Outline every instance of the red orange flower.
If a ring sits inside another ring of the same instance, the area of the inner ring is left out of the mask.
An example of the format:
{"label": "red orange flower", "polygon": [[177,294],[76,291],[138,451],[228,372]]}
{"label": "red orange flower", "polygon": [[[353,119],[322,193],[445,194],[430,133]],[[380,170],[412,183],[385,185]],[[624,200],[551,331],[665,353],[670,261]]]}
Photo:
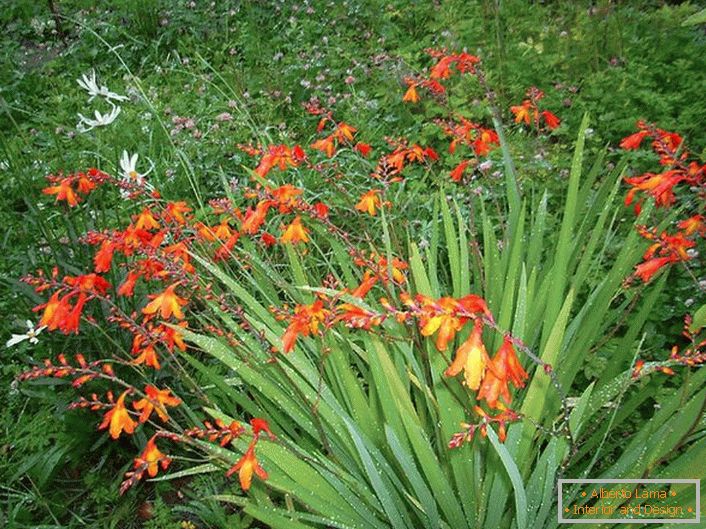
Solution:
{"label": "red orange flower", "polygon": [[371,145],[362,142],[358,142],[354,147],[355,150],[359,152],[362,156],[367,157],[371,151],[372,149]]}
{"label": "red orange flower", "polygon": [[697,214],[679,222],[676,226],[683,231],[684,235],[690,236],[696,233],[705,238],[706,234],[706,224],[705,219],[703,215]]}
{"label": "red orange flower", "polygon": [[252,428],[253,434],[255,438],[259,438],[262,432],[265,432],[271,440],[276,439],[270,428],[269,423],[265,419],[259,418],[253,418],[249,421]]}
{"label": "red orange flower", "polygon": [[650,259],[636,266],[634,275],[638,277],[645,283],[649,282],[655,274],[661,270],[664,266],[677,260],[672,256],[665,257],[659,257]]}
{"label": "red orange flower", "polygon": [[159,229],[160,225],[153,215],[149,208],[144,208],[142,212],[136,217],[135,224],[135,228],[139,230],[143,229],[146,230],[150,230]]}
{"label": "red orange flower", "polygon": [[556,115],[549,111],[542,111],[541,114],[548,128],[552,130],[557,128],[561,122],[559,118]]}
{"label": "red orange flower", "polygon": [[498,399],[501,395],[506,404],[510,404],[511,398],[508,388],[508,382],[510,382],[517,388],[524,387],[524,381],[528,376],[522,367],[517,357],[511,339],[506,336],[501,346],[496,353],[495,357],[488,363],[488,368],[482,382],[477,398],[479,399],[485,399],[490,407],[494,408],[498,408]]}
{"label": "red orange flower", "polygon": [[468,165],[470,164],[470,160],[464,160],[457,165],[451,172],[450,176],[451,176],[452,181],[457,182],[461,181]]}

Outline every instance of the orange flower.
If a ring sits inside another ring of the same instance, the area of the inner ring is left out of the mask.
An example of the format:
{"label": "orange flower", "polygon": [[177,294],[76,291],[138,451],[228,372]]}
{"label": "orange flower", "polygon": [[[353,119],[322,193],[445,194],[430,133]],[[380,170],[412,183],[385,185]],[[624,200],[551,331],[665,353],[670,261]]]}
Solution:
{"label": "orange flower", "polygon": [[317,334],[319,330],[319,324],[324,321],[330,311],[323,308],[323,303],[320,299],[309,305],[298,305],[282,338],[283,348],[283,352],[287,353],[293,350],[298,336],[308,336],[311,334]]}
{"label": "orange flower", "polygon": [[436,65],[430,70],[430,79],[444,79],[450,77],[451,73],[451,66],[455,65],[457,71],[463,74],[466,73],[474,74],[476,71],[476,66],[481,60],[477,57],[464,52],[458,54],[444,55],[443,52],[431,51],[431,56],[440,57]]}
{"label": "orange flower", "polygon": [[497,134],[494,130],[488,129],[467,119],[459,116],[456,120],[445,121],[443,120],[436,120],[446,134],[453,138],[449,146],[449,152],[453,154],[456,150],[459,143],[471,147],[477,156],[484,156],[488,154],[493,147],[499,145],[499,138]]}
{"label": "orange flower", "polygon": [[142,229],[138,229],[131,223],[123,232],[123,241],[124,251],[126,255],[131,255],[134,249],[141,248],[151,242],[152,234],[146,230]]}
{"label": "orange flower", "polygon": [[297,205],[299,201],[298,198],[303,192],[303,190],[290,184],[286,184],[279,187],[268,191],[279,207],[279,211],[282,213],[288,213],[291,209]]}
{"label": "orange flower", "polygon": [[467,387],[475,391],[479,389],[481,382],[485,373],[486,367],[489,361],[488,354],[482,341],[482,337],[483,323],[479,318],[475,322],[473,331],[465,342],[458,348],[454,360],[444,373],[448,377],[458,375],[462,370],[464,373],[464,382]]}
{"label": "orange flower", "polygon": [[187,213],[191,212],[191,208],[183,201],[177,202],[171,202],[167,204],[166,212],[166,216],[168,220],[173,220],[179,224],[183,224],[187,221],[184,216]]}
{"label": "orange flower", "polygon": [[392,273],[392,279],[395,283],[402,284],[406,278],[404,272],[408,267],[407,263],[396,257],[394,257],[391,264],[392,266],[388,267],[388,260],[373,252],[370,257],[370,262],[366,262],[364,259],[358,258],[354,261],[357,265],[362,266],[370,265],[371,269],[370,271],[376,275],[379,279],[385,283],[390,279],[390,268]]}
{"label": "orange flower", "polygon": [[439,351],[446,351],[448,343],[454,339],[456,333],[462,329],[464,321],[456,316],[457,303],[455,299],[450,297],[443,297],[434,302],[430,299],[427,314],[420,321],[421,329],[420,333],[424,336],[430,336],[439,330],[436,341],[436,346]]}
{"label": "orange flower", "polygon": [[256,458],[255,449],[257,439],[253,439],[245,453],[237,463],[226,472],[226,477],[230,477],[233,473],[238,472],[241,487],[243,491],[248,491],[251,485],[253,472],[261,479],[266,480],[268,476],[267,472],[262,468]]}
{"label": "orange flower", "polygon": [[179,242],[165,247],[162,250],[164,257],[169,257],[176,264],[181,263],[182,268],[186,273],[194,273],[194,268],[190,261],[191,257],[188,247],[184,241]]}
{"label": "orange flower", "polygon": [[154,217],[149,209],[145,208],[136,219],[135,224],[135,228],[139,230],[141,229],[150,230],[155,229],[159,229],[160,225]]}
{"label": "orange flower", "polygon": [[472,148],[477,156],[485,156],[490,152],[492,145],[499,145],[499,137],[495,131],[479,127],[477,128],[478,136],[472,143]]}
{"label": "orange flower", "polygon": [[[158,356],[153,344],[149,344],[141,350],[138,344],[137,348],[134,341],[132,353],[138,356],[131,362],[136,365],[143,365],[151,367],[158,370],[161,369]],[[134,340],[140,339],[139,343],[141,343],[141,336],[136,336]]]}
{"label": "orange flower", "polygon": [[110,436],[114,439],[118,439],[123,431],[127,434],[134,433],[137,423],[131,418],[127,409],[124,404],[125,398],[129,391],[128,389],[122,393],[113,407],[105,414],[102,422],[98,429],[104,429],[109,427]]}
{"label": "orange flower", "polygon": [[467,73],[476,74],[476,65],[481,62],[480,58],[474,55],[469,54],[465,52],[463,52],[455,56],[457,61],[456,66],[457,70],[461,73]]}
{"label": "orange flower", "polygon": [[158,295],[152,295],[149,297],[153,300],[147,306],[142,309],[143,314],[150,315],[160,312],[162,319],[166,319],[173,315],[178,319],[183,319],[184,317],[181,307],[185,305],[187,301],[176,294],[175,289],[179,283],[177,282],[168,287],[165,291]]}
{"label": "orange flower", "polygon": [[[65,316],[63,320],[58,322],[58,327],[63,333],[68,334],[71,332],[78,334],[79,330],[80,320],[84,306],[88,298],[85,293],[81,292],[78,296],[76,303],[72,309]],[[69,298],[68,294],[64,299]]]}
{"label": "orange flower", "polygon": [[356,298],[363,299],[376,283],[378,281],[378,277],[372,274],[368,271],[366,271],[363,278],[362,283],[351,292],[351,296]]}
{"label": "orange flower", "polygon": [[629,205],[633,202],[634,196],[638,191],[644,192],[652,196],[655,200],[655,204],[659,207],[664,207],[669,206],[674,203],[675,199],[673,188],[682,181],[686,179],[686,174],[678,170],[670,170],[660,174],[646,173],[640,176],[625,178],[626,183],[634,187],[628,191],[625,200],[625,205]]}
{"label": "orange flower", "polygon": [[[182,352],[186,350],[186,345],[183,339],[183,333],[171,327],[160,325],[158,329],[161,335],[163,341],[169,351],[173,352],[175,346],[179,348]],[[188,328],[188,322],[183,321],[175,325],[180,328]]]}
{"label": "orange flower", "polygon": [[[534,108],[530,100],[525,100],[521,105],[511,106],[510,110],[515,116],[515,123],[519,123],[523,122],[527,125],[530,125],[534,120],[536,123],[537,116],[537,112]],[[531,116],[531,112],[533,112],[534,116]]]}
{"label": "orange flower", "polygon": [[37,306],[32,310],[36,311],[44,309],[42,317],[39,323],[39,326],[46,326],[50,330],[54,330],[58,328],[59,322],[63,321],[70,307],[68,304],[67,297],[59,298],[61,292],[57,291],[50,298],[47,303]]}
{"label": "orange flower", "polygon": [[355,132],[357,131],[357,129],[343,122],[338,124],[336,131],[334,133],[335,137],[340,141],[348,140],[349,141],[353,141]]}
{"label": "orange flower", "polygon": [[276,244],[278,242],[277,241],[276,237],[269,233],[264,232],[261,236],[261,240],[266,247],[270,247]]}
{"label": "orange flower", "polygon": [[149,440],[139,458],[136,458],[134,465],[135,468],[146,467],[148,475],[151,477],[155,477],[158,472],[158,467],[161,466],[163,470],[166,470],[171,462],[171,459],[160,451],[155,444],[156,434],[149,439]]}
{"label": "orange flower", "polygon": [[490,407],[494,408],[498,408],[498,397],[502,396],[506,404],[510,404],[511,398],[508,388],[508,380],[517,388],[524,387],[524,381],[528,376],[520,364],[515,352],[511,339],[506,336],[501,346],[492,360],[489,365],[478,394],[478,399],[486,399]]}
{"label": "orange flower", "polygon": [[411,84],[407,90],[403,97],[403,102],[417,103],[421,100],[414,84]]}
{"label": "orange flower", "polygon": [[450,66],[458,60],[456,56],[452,55],[443,56],[431,70],[430,73],[430,78],[435,79],[442,79],[447,78],[451,75]]}
{"label": "orange flower", "polygon": [[329,207],[325,204],[321,202],[317,202],[313,207],[314,212],[316,216],[322,219],[326,219],[328,217],[329,213]]}
{"label": "orange flower", "polygon": [[171,390],[167,389],[161,390],[152,385],[147,385],[145,388],[146,397],[133,403],[133,408],[138,411],[142,412],[139,418],[139,422],[142,423],[148,421],[152,411],[156,411],[160,419],[165,423],[168,419],[168,414],[166,410],[166,406],[174,407],[180,404],[181,400],[171,394]]}
{"label": "orange flower", "polygon": [[668,264],[674,262],[691,260],[691,256],[687,251],[695,246],[695,242],[687,237],[682,232],[678,232],[673,235],[663,232],[658,238],[656,234],[656,229],[649,230],[643,227],[637,229],[644,238],[655,241],[647,250],[643,256],[644,262],[638,265],[634,274],[646,283],[650,281],[655,274],[663,267]]}
{"label": "orange flower", "polygon": [[481,418],[479,429],[483,437],[487,437],[487,428],[492,423],[498,423],[498,437],[501,442],[505,442],[507,435],[507,431],[506,429],[507,423],[518,421],[520,418],[519,414],[503,405],[502,403],[498,403],[497,407],[500,411],[499,415],[493,416],[486,413],[483,409],[478,406],[474,406],[474,410]]}
{"label": "orange flower", "polygon": [[702,237],[706,236],[706,225],[705,220],[703,215],[698,215],[698,214],[681,221],[677,224],[678,228],[684,230],[684,235],[689,236],[695,233],[699,233]]}
{"label": "orange flower", "polygon": [[309,231],[301,222],[301,216],[296,216],[292,223],[285,228],[283,234],[280,238],[280,243],[288,243],[295,244],[301,242],[305,243],[309,241],[308,233]]}
{"label": "orange flower", "polygon": [[319,150],[325,153],[327,157],[331,158],[335,153],[335,145],[333,136],[328,136],[328,137],[318,140],[311,145],[311,149]]}
{"label": "orange flower", "polygon": [[[70,276],[64,277],[63,283],[67,286],[72,288],[60,298],[61,292],[66,292],[66,288],[56,291],[46,303],[36,306],[33,311],[45,309],[39,325],[46,325],[50,331],[58,329],[65,334],[73,332],[78,333],[82,312],[86,303],[96,295],[103,295],[110,286],[106,280],[95,274],[88,274],[74,277]],[[72,307],[72,300],[76,301]]]}
{"label": "orange flower", "polygon": [[119,287],[117,292],[119,296],[124,296],[131,297],[134,293],[134,288],[138,279],[141,275],[139,272],[129,271],[126,278],[123,282]]}
{"label": "orange flower", "polygon": [[246,213],[242,221],[241,230],[244,234],[252,235],[256,234],[264,222],[267,214],[273,203],[269,200],[263,200],[257,204],[254,210],[249,208]]}
{"label": "orange flower", "polygon": [[280,170],[284,170],[289,166],[296,167],[301,161],[305,159],[305,155],[301,147],[297,145],[293,149],[285,145],[270,145],[267,149],[255,171],[256,174],[264,178],[274,166],[278,166]]}
{"label": "orange flower", "polygon": [[349,303],[345,303],[337,306],[337,313],[336,322],[343,322],[348,327],[368,330],[374,326],[379,326],[385,318],[385,315],[375,313]]}
{"label": "orange flower", "polygon": [[96,188],[96,184],[83,173],[78,173],[77,184],[77,190],[79,193],[86,194]]}
{"label": "orange flower", "polygon": [[382,207],[382,202],[380,196],[380,190],[370,190],[361,197],[359,202],[356,204],[355,209],[363,212],[367,212],[369,215],[374,216],[376,215],[376,209]]}
{"label": "orange flower", "polygon": [[482,297],[472,294],[470,294],[458,300],[459,312],[471,315],[482,314],[492,321],[492,315],[485,301]]}
{"label": "orange flower", "polygon": [[636,379],[640,377],[641,373],[644,369],[645,361],[641,359],[640,359],[635,362],[631,376],[632,379]]}
{"label": "orange flower", "polygon": [[71,277],[73,276],[64,276],[64,282],[82,292],[100,294],[105,294],[110,285],[102,276],[92,273]]}
{"label": "orange flower", "polygon": [[42,192],[48,195],[56,195],[56,201],[65,201],[72,207],[77,205],[79,200],[78,197],[71,186],[72,182],[72,178],[68,177],[60,180],[58,185],[45,188]]}

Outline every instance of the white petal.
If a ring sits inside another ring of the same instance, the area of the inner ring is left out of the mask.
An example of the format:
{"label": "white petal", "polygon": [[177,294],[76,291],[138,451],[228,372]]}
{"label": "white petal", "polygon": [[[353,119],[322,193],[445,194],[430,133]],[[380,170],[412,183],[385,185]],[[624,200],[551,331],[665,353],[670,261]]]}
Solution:
{"label": "white petal", "polygon": [[6,343],[6,347],[11,347],[29,338],[28,336],[24,334],[22,335],[12,334],[12,336]]}

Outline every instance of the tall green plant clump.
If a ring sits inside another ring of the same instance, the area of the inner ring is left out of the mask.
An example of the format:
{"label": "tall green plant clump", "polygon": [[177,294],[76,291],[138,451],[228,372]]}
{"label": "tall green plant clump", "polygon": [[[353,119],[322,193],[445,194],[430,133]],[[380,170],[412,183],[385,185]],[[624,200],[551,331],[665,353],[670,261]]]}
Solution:
{"label": "tall green plant clump", "polygon": [[[51,377],[70,379],[77,388],[95,387],[73,405],[102,413],[100,425],[114,440],[132,436],[142,448],[124,477],[123,492],[144,479],[166,480],[222,471],[238,475],[243,494],[222,493],[215,499],[240,506],[246,514],[271,527],[406,528],[555,527],[558,477],[701,477],[702,471],[688,463],[703,451],[704,376],[697,353],[649,363],[640,358],[645,325],[667,283],[666,273],[649,288],[631,288],[628,277],[649,282],[660,267],[686,260],[679,251],[689,244],[665,239],[645,257],[640,241],[650,230],[626,228],[652,222],[655,209],[650,203],[628,222],[620,201],[625,162],[606,172],[603,154],[585,161],[587,115],[577,131],[572,163],[562,196],[523,181],[506,142],[502,120],[476,56],[433,51],[434,63],[428,74],[406,77],[405,103],[418,104],[431,95],[430,120],[452,139],[449,156],[402,138],[363,144],[355,127],[335,119],[332,112],[312,102],[306,110],[320,122],[311,147],[278,144],[267,138],[241,149],[259,160],[247,187],[228,186],[222,198],[197,197],[195,204],[162,198],[126,153],[121,178],[97,169],[52,177],[45,193],[74,209],[99,188],[122,193],[132,220],[125,226],[87,232],[83,242],[96,247],[93,271],[79,275],[45,274],[25,279],[47,298],[39,326],[70,335],[89,324],[129,336],[128,348],[115,341],[115,353],[59,357],[24,373],[23,380]],[[641,421],[628,438],[613,436],[616,426],[645,411],[645,404],[656,389],[643,381],[680,364],[690,370],[679,390]],[[542,92],[534,89],[510,112],[540,139],[561,125],[558,117],[541,106]],[[492,128],[462,109],[449,110],[445,97],[450,80],[459,77],[462,88],[483,93]],[[685,183],[703,178],[703,168],[681,167],[680,144],[646,125],[639,140],[652,135]],[[610,343],[613,352],[599,378],[584,384],[594,355]],[[498,148],[502,162],[503,183],[491,180],[487,157]],[[632,177],[633,192],[653,193],[648,178]],[[200,461],[162,475],[183,454]],[[384,151],[375,164],[368,159],[372,149]],[[685,237],[705,231],[698,225],[690,232]]]}

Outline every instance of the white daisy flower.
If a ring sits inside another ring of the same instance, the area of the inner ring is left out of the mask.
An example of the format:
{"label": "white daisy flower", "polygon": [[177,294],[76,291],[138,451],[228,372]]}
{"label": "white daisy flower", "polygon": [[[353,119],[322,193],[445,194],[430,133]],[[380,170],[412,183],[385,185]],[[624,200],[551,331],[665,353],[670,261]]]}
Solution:
{"label": "white daisy flower", "polygon": [[[145,177],[153,171],[154,167],[154,163],[150,160],[150,168],[144,173],[137,172],[138,154],[129,155],[127,151],[124,150],[119,161],[121,173],[121,181],[127,184],[144,188],[149,191],[155,190],[152,185],[145,181]],[[120,189],[121,196],[126,199],[131,195],[130,186]]]}
{"label": "white daisy flower", "polygon": [[33,345],[38,343],[38,339],[37,337],[47,326],[41,326],[35,329],[34,324],[29,320],[27,320],[26,323],[28,330],[25,334],[12,334],[12,336],[6,343],[6,347],[11,347],[20,343],[27,340]]}
{"label": "white daisy flower", "polygon": [[81,79],[77,79],[78,85],[89,93],[89,102],[98,96],[102,97],[109,101],[113,100],[118,101],[126,101],[127,97],[110,91],[106,86],[99,86],[97,82],[95,70],[92,70],[90,76],[86,74],[83,74]]}
{"label": "white daisy flower", "polygon": [[79,113],[78,115],[80,120],[77,126],[78,132],[86,132],[98,127],[107,126],[113,123],[121,111],[121,108],[114,105],[110,112],[102,115],[99,111],[95,111],[95,119],[86,118],[86,117]]}
{"label": "white daisy flower", "polygon": [[144,183],[144,177],[148,175],[154,168],[154,166],[151,162],[151,167],[144,173],[139,173],[136,168],[139,156],[137,154],[129,155],[127,151],[123,150],[119,163],[122,173],[122,180],[128,182],[133,182],[141,187]]}

